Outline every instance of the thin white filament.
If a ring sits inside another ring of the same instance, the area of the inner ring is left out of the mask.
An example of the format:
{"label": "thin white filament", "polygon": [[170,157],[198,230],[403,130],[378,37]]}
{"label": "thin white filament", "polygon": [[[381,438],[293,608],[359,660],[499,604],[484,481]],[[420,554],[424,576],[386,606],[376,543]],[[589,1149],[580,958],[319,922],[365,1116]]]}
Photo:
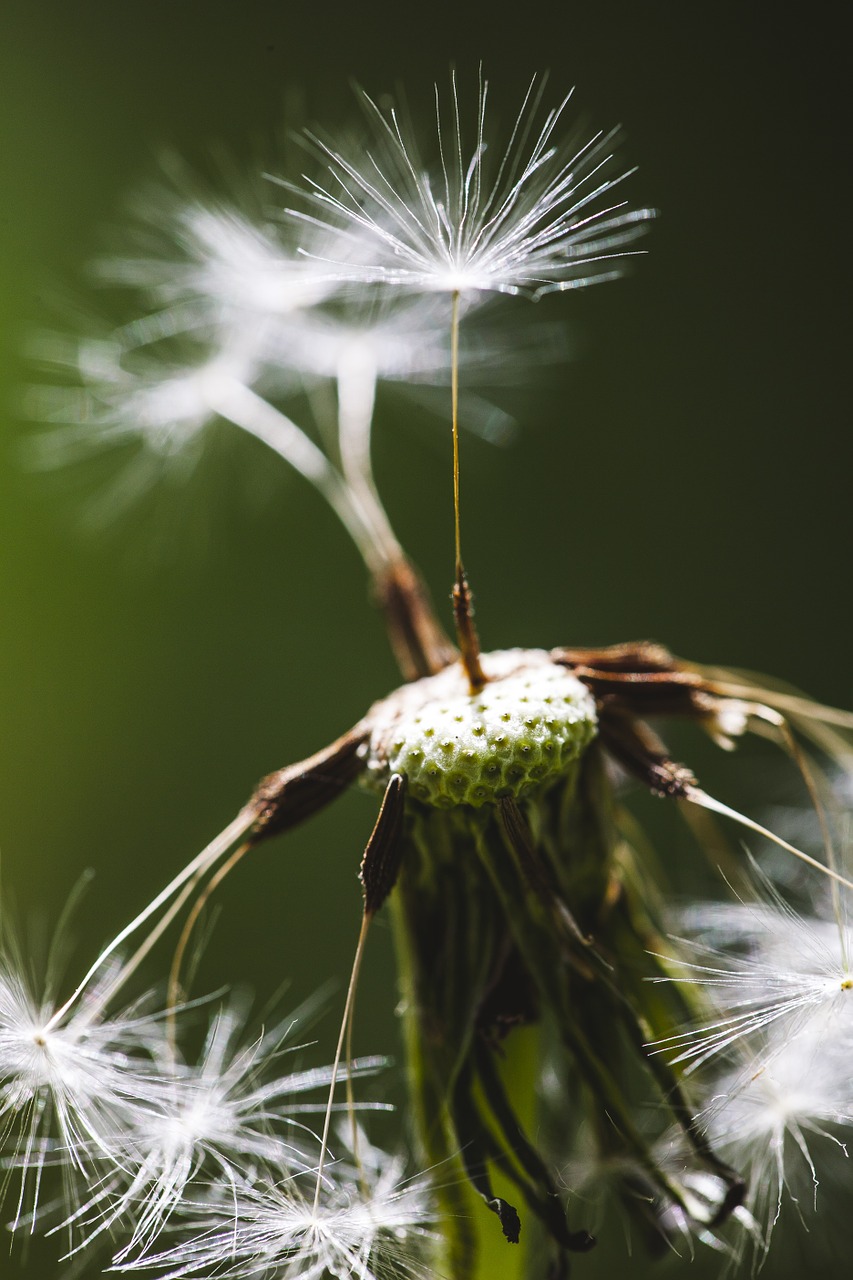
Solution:
{"label": "thin white filament", "polygon": [[344,479],[359,503],[372,529],[374,538],[388,561],[400,560],[403,554],[383,508],[372,479],[371,438],[378,374],[377,364],[369,348],[369,343],[356,341],[344,346],[337,367],[338,421],[338,444]]}
{"label": "thin white filament", "polygon": [[328,1140],[334,1104],[334,1096],[353,1005],[357,988],[360,969],[371,918],[366,912],[363,916],[351,972],[332,1070],[329,1093],[324,1119],[313,1204],[314,1216],[318,1212],[322,1188],[323,1173],[328,1153]]}
{"label": "thin white filament", "polygon": [[252,807],[246,806],[236,818],[203,849],[141,912],[120,931],[100,954],[66,1002],[56,1010],[44,1028],[47,1033],[58,1025],[85,990],[88,984],[109,957],[191,879],[207,870],[226,853],[238,838],[246,833],[258,816]]}
{"label": "thin white filament", "polygon": [[853,882],[785,840],[767,828],[745,815],[717,800],[697,787],[688,786],[685,790],[686,799],[703,808],[728,818],[771,841],[805,863],[848,889],[853,890]]}

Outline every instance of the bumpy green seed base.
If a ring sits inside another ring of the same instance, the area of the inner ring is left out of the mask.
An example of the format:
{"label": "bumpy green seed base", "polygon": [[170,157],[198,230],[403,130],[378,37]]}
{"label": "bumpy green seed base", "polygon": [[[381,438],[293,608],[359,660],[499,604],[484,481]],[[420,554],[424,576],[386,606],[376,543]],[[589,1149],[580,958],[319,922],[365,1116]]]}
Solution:
{"label": "bumpy green seed base", "polygon": [[517,797],[526,789],[566,773],[595,735],[597,723],[594,702],[587,689],[544,651],[515,649],[482,655],[482,667],[489,680],[479,693],[471,695],[460,664],[404,687],[374,706],[368,718],[375,725],[366,749],[367,776],[383,787],[392,773],[405,775],[411,797],[442,809],[464,804],[479,807],[508,796]]}

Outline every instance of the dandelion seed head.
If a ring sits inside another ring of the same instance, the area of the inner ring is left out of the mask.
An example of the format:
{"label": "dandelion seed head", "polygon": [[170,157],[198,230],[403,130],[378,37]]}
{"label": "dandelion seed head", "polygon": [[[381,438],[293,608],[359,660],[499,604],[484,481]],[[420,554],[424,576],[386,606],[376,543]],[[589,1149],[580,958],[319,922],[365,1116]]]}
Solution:
{"label": "dandelion seed head", "polygon": [[695,904],[680,914],[689,938],[678,940],[682,959],[672,961],[677,983],[698,988],[716,1011],[702,1022],[662,1041],[657,1047],[686,1065],[707,1099],[697,1119],[717,1154],[744,1174],[748,1191],[743,1210],[757,1225],[742,1240],[763,1257],[787,1198],[801,1215],[819,1187],[818,1155],[829,1143],[846,1155],[846,1136],[853,1121],[853,1090],[848,1066],[853,1045],[853,985],[850,966],[853,941],[846,914],[846,898],[839,896],[824,902],[825,915],[796,912],[775,888],[755,869],[750,898],[731,903]]}
{"label": "dandelion seed head", "polygon": [[257,1179],[233,1189],[219,1183],[211,1186],[209,1198],[187,1204],[180,1223],[184,1238],[157,1253],[117,1259],[117,1268],[128,1271],[153,1267],[172,1280],[212,1269],[231,1280],[271,1274],[291,1280],[330,1275],[341,1279],[388,1280],[392,1277],[424,1277],[430,1274],[422,1261],[423,1246],[431,1241],[434,1210],[424,1180],[401,1181],[402,1162],[380,1152],[360,1136],[358,1168],[340,1160],[325,1171],[319,1199],[313,1200],[313,1175],[286,1176],[272,1183]]}
{"label": "dandelion seed head", "polygon": [[21,1025],[14,1034],[4,1033],[2,1047],[3,1073],[6,1078],[3,1089],[3,1106],[10,1109],[20,1107],[44,1089],[56,1089],[73,1093],[85,1104],[92,1098],[92,1086],[81,1066],[74,1042],[69,1040],[67,1034],[48,1031],[44,1024]]}
{"label": "dandelion seed head", "polygon": [[219,209],[195,205],[181,211],[178,239],[196,270],[188,272],[179,289],[172,282],[171,291],[181,297],[207,299],[213,311],[226,318],[231,310],[252,315],[289,315],[314,306],[334,293],[334,283],[311,260],[289,253],[235,210]]}
{"label": "dandelion seed head", "polygon": [[489,682],[474,695],[459,664],[405,687],[375,706],[371,714],[374,726],[367,752],[368,777],[382,786],[393,772],[405,775],[414,798],[443,809],[466,803],[478,808],[564,774],[593,739],[597,724],[594,702],[584,686],[544,651],[516,649],[482,655],[482,663]]}
{"label": "dandelion seed head", "polygon": [[657,1048],[694,1070],[719,1054],[745,1053],[748,1061],[755,1060],[751,1040],[761,1047],[762,1062],[787,1046],[791,1038],[808,1029],[829,1053],[853,1048],[853,931],[848,921],[797,913],[766,881],[761,884],[762,897],[754,902],[694,905],[682,912],[682,923],[688,927],[688,937],[678,941],[679,956],[671,961],[676,983],[701,988],[715,1007],[715,1015],[658,1043]]}
{"label": "dandelion seed head", "polygon": [[541,111],[542,87],[532,80],[513,126],[506,149],[492,167],[486,132],[488,82],[481,78],[476,113],[469,136],[464,132],[456,77],[452,77],[449,108],[435,89],[437,160],[434,170],[423,166],[418,143],[395,106],[383,110],[365,95],[366,108],[373,127],[373,139],[356,157],[314,138],[327,163],[328,177],[311,185],[311,213],[287,211],[300,221],[348,236],[353,243],[373,249],[363,260],[336,263],[342,280],[399,287],[412,291],[473,295],[492,292],[538,296],[549,291],[575,288],[618,274],[616,263],[653,213],[649,210],[631,210],[611,193],[623,178],[608,176],[615,136],[599,134],[580,146],[557,140],[570,94],[554,109]]}
{"label": "dandelion seed head", "polygon": [[242,386],[254,376],[256,365],[253,354],[241,349],[194,344],[177,359],[176,354],[136,348],[116,336],[110,339],[81,339],[76,352],[80,386],[59,385],[42,389],[31,407],[44,420],[68,424],[61,429],[45,431],[40,437],[41,461],[57,464],[108,447],[135,442],[164,462],[194,449],[204,429],[219,416],[221,403],[235,385]]}
{"label": "dandelion seed head", "polygon": [[53,1009],[34,1000],[21,976],[7,970],[0,973],[0,1087],[4,1110],[18,1107],[44,1090],[50,1090],[57,1101],[63,1098],[81,1108],[92,1102],[101,1107],[122,1096],[131,1078],[133,1063],[132,1055],[148,1040],[150,1029],[142,1031],[147,1019],[94,1019],[92,1012],[93,999],[81,1006],[73,1016],[56,1023]]}
{"label": "dandelion seed head", "polygon": [[[138,340],[187,332],[215,330],[226,341],[255,326],[287,320],[331,297],[339,287],[312,257],[300,256],[275,225],[261,218],[253,218],[236,203],[200,192],[199,183],[174,157],[166,159],[166,181],[152,186],[135,202],[133,223],[124,236],[131,248],[96,261],[92,272],[101,283],[137,291],[146,302],[145,310],[130,327]],[[256,192],[243,192],[244,203],[257,205]],[[307,238],[320,249],[329,239],[318,240],[318,233]]]}
{"label": "dandelion seed head", "polygon": [[56,1166],[74,1173],[63,1180],[65,1209],[73,1215],[78,1211],[78,1200],[85,1201],[88,1186],[99,1181],[104,1168],[120,1157],[132,1115],[151,1107],[155,1094],[153,1061],[162,1043],[162,1029],[155,1017],[132,1009],[123,1015],[105,1015],[102,997],[115,977],[115,966],[107,966],[95,979],[73,1011],[60,1014],[51,1001],[36,999],[12,957],[0,957],[0,1129],[6,1166],[20,1173],[17,1207],[13,1219],[13,1229],[21,1223],[26,1203],[33,1228],[41,1211],[41,1189],[46,1169]]}

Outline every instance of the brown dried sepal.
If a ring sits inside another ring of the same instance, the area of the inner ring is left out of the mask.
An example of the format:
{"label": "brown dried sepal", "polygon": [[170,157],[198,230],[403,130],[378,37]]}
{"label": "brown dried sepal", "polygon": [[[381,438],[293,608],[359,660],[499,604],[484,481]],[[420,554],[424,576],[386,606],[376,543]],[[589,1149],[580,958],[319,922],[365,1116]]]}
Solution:
{"label": "brown dried sepal", "polygon": [[600,739],[611,755],[629,773],[638,778],[657,795],[678,799],[688,797],[690,787],[696,787],[696,778],[689,768],[674,761],[668,754],[664,745],[647,724],[626,714],[611,710],[602,715],[599,727]]}
{"label": "brown dried sepal", "polygon": [[685,715],[703,718],[714,715],[717,703],[705,677],[681,663],[660,646],[652,643],[640,642],[596,650],[560,649],[552,651],[553,659],[569,668],[590,690],[601,707],[612,703],[641,715]]}
{"label": "brown dried sepal", "polygon": [[369,736],[369,729],[364,723],[360,723],[330,745],[304,761],[288,766],[268,775],[259,783],[249,803],[258,815],[248,839],[252,845],[292,828],[322,809],[348,787],[363,770],[365,764],[358,750]]}
{"label": "brown dried sepal", "polygon": [[392,650],[405,680],[410,681],[435,674],[453,662],[457,656],[456,651],[437,619],[429,596],[421,578],[409,561],[401,559],[390,566],[374,579],[374,590],[377,601],[384,615]]}
{"label": "brown dried sepal", "polygon": [[452,593],[453,608],[457,639],[459,643],[460,656],[468,678],[471,694],[477,693],[488,682],[480,662],[481,648],[474,618],[473,598],[463,566],[459,562]]}
{"label": "brown dried sepal", "polygon": [[405,805],[406,778],[399,774],[393,774],[388,783],[377,820],[366,847],[360,869],[360,876],[364,893],[364,916],[373,916],[381,907],[396,883],[399,872],[403,843],[401,838]]}
{"label": "brown dried sepal", "polygon": [[619,673],[671,672],[683,666],[668,649],[656,642],[648,641],[634,641],[596,648],[560,648],[552,651],[553,660],[572,667],[584,667],[603,672],[608,671]]}

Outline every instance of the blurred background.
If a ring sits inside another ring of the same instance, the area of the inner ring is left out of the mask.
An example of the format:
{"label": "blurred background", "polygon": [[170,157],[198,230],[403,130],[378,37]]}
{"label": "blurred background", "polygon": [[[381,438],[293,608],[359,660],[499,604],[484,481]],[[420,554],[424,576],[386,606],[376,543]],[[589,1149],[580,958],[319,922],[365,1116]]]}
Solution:
{"label": "blurred background", "polygon": [[[80,965],[237,811],[260,775],[324,746],[398,680],[356,553],[317,495],[241,437],[203,463],[187,483],[94,534],[85,526],[83,486],[22,464],[21,388],[34,377],[23,355],[32,332],[54,326],[66,305],[105,312],[84,270],[92,257],[119,242],[129,194],[157,172],[157,156],[168,146],[204,170],[212,147],[268,164],[288,126],[316,120],[332,131],[353,117],[352,80],[376,95],[403,85],[415,114],[428,119],[432,80],[445,81],[450,62],[472,80],[482,58],[499,120],[508,121],[533,71],[550,69],[553,98],[575,83],[578,111],[597,127],[625,126],[631,201],[662,211],[627,280],[540,303],[538,315],[566,320],[570,360],[502,401],[520,425],[507,448],[463,438],[465,546],[484,646],[594,644],[651,636],[691,659],[768,671],[842,707],[851,705],[849,553],[851,535],[848,330],[850,112],[837,7],[816,5],[796,21],[740,4],[486,4],[409,6],[374,0],[339,7],[261,2],[5,0],[0,13],[0,851],[3,899],[30,923],[29,946],[50,935],[63,905],[88,868],[96,873],[74,917],[75,961]],[[198,989],[247,983],[266,1001],[286,978],[293,1003],[347,972],[359,923],[358,863],[377,805],[356,791],[306,827],[258,851],[227,883]],[[452,549],[449,434],[443,421],[390,394],[380,402],[375,445],[377,476],[394,524],[449,619]],[[356,1032],[359,1051],[397,1052],[388,930],[375,930]],[[703,780],[727,802],[760,808],[763,759],[719,758],[702,748]],[[621,1228],[614,1223],[605,1248],[575,1264],[578,1277],[596,1277],[625,1259]],[[53,1276],[51,1241],[0,1263],[3,1275]],[[814,1243],[794,1230],[790,1247],[771,1253],[764,1276],[784,1275]],[[683,864],[675,833],[672,859],[676,887],[716,884],[712,873]],[[325,1060],[335,1032],[335,1003],[317,1031]],[[645,820],[674,834],[653,802],[638,803]],[[691,1276],[721,1270],[713,1256],[691,1265]],[[656,1273],[676,1275],[687,1263],[671,1258]],[[844,1245],[832,1245],[841,1275]]]}

